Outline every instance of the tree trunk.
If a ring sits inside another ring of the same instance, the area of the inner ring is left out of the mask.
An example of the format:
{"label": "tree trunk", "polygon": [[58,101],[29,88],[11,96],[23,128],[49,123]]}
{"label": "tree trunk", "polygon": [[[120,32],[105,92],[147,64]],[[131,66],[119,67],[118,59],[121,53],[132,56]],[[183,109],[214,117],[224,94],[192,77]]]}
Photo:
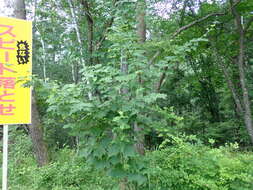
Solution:
{"label": "tree trunk", "polygon": [[245,50],[244,47],[245,31],[244,31],[241,19],[241,17],[234,6],[232,6],[233,4],[233,0],[230,0],[231,5],[231,9],[233,16],[234,14],[236,26],[238,31],[239,39],[239,53],[238,57],[237,64],[239,71],[240,83],[242,91],[243,96],[244,116],[244,121],[248,132],[252,143],[253,143],[253,126],[251,108],[251,103],[250,103],[248,91],[246,83],[246,75],[244,69]]}
{"label": "tree trunk", "polygon": [[40,119],[38,109],[36,103],[35,97],[33,95],[32,100],[32,115],[33,113],[32,121],[32,125],[31,125],[29,130],[30,134],[32,140],[36,158],[37,159],[37,163],[39,166],[43,166],[48,164],[49,162],[48,152],[46,144],[44,141],[43,136],[43,128]]}
{"label": "tree trunk", "polygon": [[[146,4],[145,0],[142,0],[137,3],[137,34],[139,41],[139,43],[144,43],[146,40],[146,25],[145,21],[146,9]],[[136,138],[136,142],[137,141],[135,145],[136,150],[139,154],[144,155],[145,153],[144,138],[143,129],[139,127],[137,122],[135,122],[134,125],[134,130]],[[141,83],[141,80],[140,81]]]}
{"label": "tree trunk", "polygon": [[19,19],[23,19],[26,20],[26,15],[25,4],[24,0],[15,0],[14,3],[14,16]]}
{"label": "tree trunk", "polygon": [[146,12],[145,12],[146,7],[145,0],[142,0],[137,3],[137,35],[140,43],[144,43],[146,40],[146,29],[145,16]]}
{"label": "tree trunk", "polygon": [[244,68],[244,32],[241,32],[240,35],[240,39],[239,41],[240,45],[240,49],[239,53],[238,62],[237,62],[239,70],[240,80],[243,96],[244,112],[245,110],[244,117],[244,121],[251,139],[252,144],[253,142],[253,125],[252,121],[251,104],[249,99],[248,90],[246,84],[246,78]]}
{"label": "tree trunk", "polygon": [[80,66],[78,65],[83,65],[84,68],[85,62],[83,56],[83,46],[82,48],[83,44],[81,38],[81,34],[80,30],[78,26],[77,20],[74,10],[73,6],[75,5],[73,4],[72,0],[68,0],[69,8],[70,6],[71,16],[74,24],[75,32],[76,30],[77,40],[80,46],[80,57],[81,55],[80,63],[76,62],[72,64],[73,70],[72,68],[73,79],[76,85],[79,81],[79,68]]}
{"label": "tree trunk", "polygon": [[37,27],[37,32],[39,33],[40,37],[40,41],[42,46],[43,58],[42,69],[43,67],[43,74],[44,82],[46,82],[47,75],[46,74],[47,69],[46,68],[46,56],[45,43],[39,30],[38,29]]}
{"label": "tree trunk", "polygon": [[87,1],[88,0],[82,0],[82,4],[84,8],[85,12],[85,14],[87,22],[87,38],[89,58],[89,65],[92,65],[93,63],[93,39],[94,41],[93,36],[93,32],[94,24],[92,16],[91,17],[90,7]]}
{"label": "tree trunk", "polygon": [[119,185],[119,189],[122,190],[128,190],[128,187],[127,182],[128,184],[127,179],[123,178],[125,179],[120,180]]}
{"label": "tree trunk", "polygon": [[236,111],[239,116],[242,116],[244,111],[242,107],[242,105],[239,97],[236,91],[235,85],[234,84],[232,80],[229,76],[228,70],[227,69],[223,63],[221,63],[220,66],[224,74],[228,87],[230,90],[232,94],[233,99],[236,105]]}
{"label": "tree trunk", "polygon": [[[35,153],[37,160],[38,165],[41,166],[48,164],[49,160],[47,147],[46,144],[43,139],[43,131],[41,123],[39,116],[39,114],[34,96],[34,93],[32,96],[32,123],[29,130],[30,134],[32,140]],[[23,19],[25,20],[26,18],[25,4],[24,0],[15,0],[14,9],[14,14],[16,18]]]}
{"label": "tree trunk", "polygon": [[[84,78],[86,79],[86,83],[89,87],[90,86],[90,82],[89,79],[86,74],[87,68],[86,69],[86,64],[83,53],[83,43],[81,39],[81,34],[80,30],[78,26],[76,15],[74,11],[74,7],[73,9],[74,4],[73,4],[72,0],[68,0],[68,3],[70,7],[72,19],[73,19],[75,30],[76,30],[77,38],[80,48],[79,47],[80,51],[80,55],[81,55],[80,61],[84,71]],[[92,98],[92,92],[88,92],[88,97],[90,101]],[[79,73],[79,67],[77,63],[76,70],[77,68],[76,72]],[[82,4],[84,3],[82,2],[81,2]],[[78,82],[77,80],[76,83]]]}

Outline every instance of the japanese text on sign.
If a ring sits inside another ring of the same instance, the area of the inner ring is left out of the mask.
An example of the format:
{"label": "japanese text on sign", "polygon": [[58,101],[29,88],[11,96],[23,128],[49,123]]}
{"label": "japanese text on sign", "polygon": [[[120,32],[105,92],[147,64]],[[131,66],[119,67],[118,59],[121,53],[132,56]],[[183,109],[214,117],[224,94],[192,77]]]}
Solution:
{"label": "japanese text on sign", "polygon": [[32,39],[31,30],[32,32],[31,22],[17,19],[7,18],[0,17],[0,124],[22,124],[31,122],[31,89],[24,86],[24,83],[28,81],[31,75],[31,47]]}

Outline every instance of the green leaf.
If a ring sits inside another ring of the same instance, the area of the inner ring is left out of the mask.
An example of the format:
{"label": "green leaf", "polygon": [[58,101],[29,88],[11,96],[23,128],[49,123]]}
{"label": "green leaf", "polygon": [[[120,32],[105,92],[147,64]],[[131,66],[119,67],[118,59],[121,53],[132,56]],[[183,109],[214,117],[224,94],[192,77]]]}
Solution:
{"label": "green leaf", "polygon": [[124,149],[123,153],[124,157],[133,157],[137,154],[136,153],[135,149],[133,145],[126,145],[124,148]]}
{"label": "green leaf", "polygon": [[115,168],[114,168],[110,170],[109,170],[108,174],[112,177],[119,178],[123,178],[127,176],[127,174],[121,167],[117,167]]}
{"label": "green leaf", "polygon": [[119,156],[113,156],[109,158],[109,162],[114,165],[115,165],[119,164],[121,160],[120,160]]}
{"label": "green leaf", "polygon": [[128,180],[133,182],[137,182],[139,184],[137,185],[141,185],[144,184],[147,180],[147,179],[144,175],[138,174],[131,174],[128,176]]}
{"label": "green leaf", "polygon": [[110,147],[109,145],[108,152],[109,157],[110,156],[114,156],[119,154],[120,152],[120,146],[116,145],[111,145]]}

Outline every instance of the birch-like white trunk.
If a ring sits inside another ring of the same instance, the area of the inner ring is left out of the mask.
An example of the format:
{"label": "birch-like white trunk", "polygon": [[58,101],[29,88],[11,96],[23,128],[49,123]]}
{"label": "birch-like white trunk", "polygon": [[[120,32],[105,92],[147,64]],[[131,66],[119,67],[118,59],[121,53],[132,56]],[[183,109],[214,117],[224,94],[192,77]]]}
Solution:
{"label": "birch-like white trunk", "polygon": [[[81,57],[80,58],[80,63],[82,66],[84,70],[84,77],[88,86],[90,86],[90,82],[86,72],[87,72],[86,64],[83,53],[83,44],[81,38],[81,34],[80,30],[78,26],[77,19],[74,9],[74,5],[72,0],[68,0],[69,8],[70,6],[71,15],[74,25],[77,37],[78,42],[80,47],[79,50],[80,48],[80,53]],[[88,92],[88,97],[90,101],[92,98],[92,93],[90,92]],[[75,72],[78,73],[79,73],[79,71]]]}

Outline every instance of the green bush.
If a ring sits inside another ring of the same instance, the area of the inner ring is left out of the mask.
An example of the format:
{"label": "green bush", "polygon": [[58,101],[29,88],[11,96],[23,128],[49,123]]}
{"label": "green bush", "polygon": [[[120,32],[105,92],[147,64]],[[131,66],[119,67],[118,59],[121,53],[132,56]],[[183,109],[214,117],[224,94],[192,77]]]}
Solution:
{"label": "green bush", "polygon": [[75,151],[67,148],[62,149],[59,151],[52,154],[52,158],[54,158],[50,164],[44,167],[38,168],[33,154],[31,141],[29,137],[21,132],[12,130],[10,133],[9,160],[9,190],[104,190],[111,189],[115,186],[115,182],[113,180],[102,173],[98,173],[91,168],[86,165],[84,160],[79,158],[76,154]]}
{"label": "green bush", "polygon": [[150,163],[150,167],[147,172],[149,175],[149,189],[156,190],[210,190],[249,190],[253,188],[253,153],[241,153],[237,151],[236,145],[232,145],[218,148],[211,148],[200,143],[194,144],[183,142],[180,140],[172,146],[164,149],[153,152],[148,155]]}
{"label": "green bush", "polygon": [[13,175],[10,175],[10,190],[48,190],[101,190],[112,189],[114,184],[112,180],[108,177],[95,171],[91,168],[87,167],[84,161],[79,159],[72,150],[67,149],[63,149],[57,153],[57,160],[47,166],[39,168],[34,164],[25,163],[25,165],[13,167],[10,168],[10,173]]}
{"label": "green bush", "polygon": [[[165,141],[169,144],[164,145],[165,148],[152,152],[148,152],[143,161],[149,165],[144,174],[148,177],[147,183],[134,189],[138,190],[251,190],[253,187],[253,156],[252,152],[239,152],[237,145],[233,144],[218,148],[212,148],[190,139],[190,142],[185,142],[182,137],[178,138],[173,137],[171,141]],[[30,138],[20,132],[12,131],[10,135],[9,162],[9,190],[118,190],[117,186],[118,182],[102,172],[99,172],[87,165],[84,159],[78,157],[74,150],[67,148],[62,149],[52,154],[53,161],[47,166],[40,168],[37,167],[32,150],[32,146]],[[189,137],[185,137],[189,141]]]}

